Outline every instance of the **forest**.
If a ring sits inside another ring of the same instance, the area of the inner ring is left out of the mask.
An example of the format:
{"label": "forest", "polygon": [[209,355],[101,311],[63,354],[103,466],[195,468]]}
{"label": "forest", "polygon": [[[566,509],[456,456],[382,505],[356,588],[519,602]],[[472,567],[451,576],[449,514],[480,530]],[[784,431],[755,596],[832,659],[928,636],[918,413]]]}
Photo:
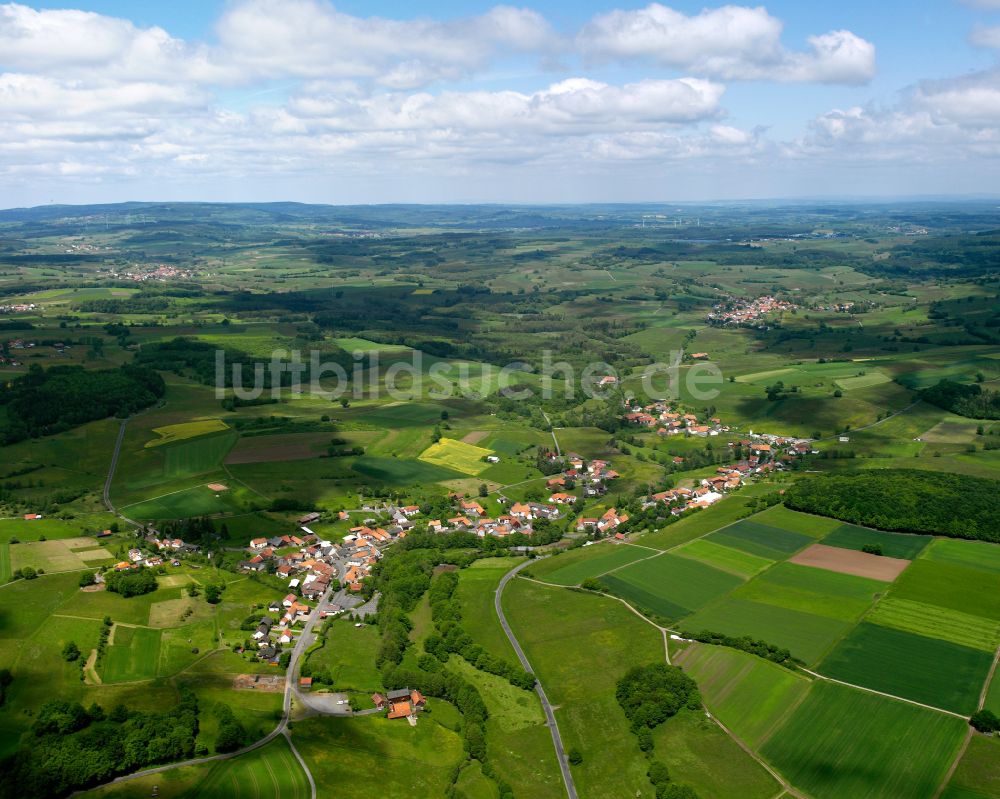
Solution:
{"label": "forest", "polygon": [[6,406],[7,416],[6,423],[0,430],[0,441],[8,445],[28,438],[59,433],[79,425],[111,416],[125,417],[154,403],[165,394],[165,384],[161,375],[151,369],[129,365],[107,370],[86,370],[81,366],[56,366],[46,370],[37,364],[32,364],[27,373],[0,388],[0,406]]}
{"label": "forest", "polygon": [[785,504],[792,509],[840,519],[852,523],[896,532],[930,533],[952,537],[1000,542],[1000,530],[995,522],[1000,516],[1000,481],[961,475],[903,469],[886,469],[849,474],[824,476],[798,482],[786,493]]}

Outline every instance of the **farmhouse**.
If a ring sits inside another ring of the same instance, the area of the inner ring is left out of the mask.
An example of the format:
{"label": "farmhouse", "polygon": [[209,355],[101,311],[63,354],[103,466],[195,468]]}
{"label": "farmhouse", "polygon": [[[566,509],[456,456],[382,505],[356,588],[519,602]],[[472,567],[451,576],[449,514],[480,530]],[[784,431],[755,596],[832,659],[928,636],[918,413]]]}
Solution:
{"label": "farmhouse", "polygon": [[[391,719],[404,718],[411,716],[423,709],[426,704],[426,699],[419,691],[406,688],[389,691],[385,697],[389,710],[387,718]],[[377,696],[382,697],[378,694],[372,697],[374,702]],[[376,707],[380,706],[376,702]]]}

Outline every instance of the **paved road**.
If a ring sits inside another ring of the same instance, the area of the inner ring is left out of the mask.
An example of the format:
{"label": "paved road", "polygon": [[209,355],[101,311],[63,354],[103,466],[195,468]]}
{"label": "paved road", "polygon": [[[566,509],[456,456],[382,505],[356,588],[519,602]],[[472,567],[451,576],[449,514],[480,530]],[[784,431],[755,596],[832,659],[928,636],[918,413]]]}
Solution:
{"label": "paved road", "polygon": [[128,420],[122,420],[116,441],[103,490],[103,502],[108,511],[117,515],[126,522],[135,526],[140,526],[138,523],[126,517],[117,511],[111,500],[110,495],[111,487],[117,466]]}
{"label": "paved road", "polygon": [[[549,702],[540,681],[536,680],[535,689],[541,703],[546,716],[567,794],[570,799],[577,799],[577,793],[552,706]],[[495,608],[502,627],[507,637],[514,649],[523,668],[528,671],[532,671],[529,661],[512,631],[503,612],[501,600],[503,591],[509,581],[522,569],[533,562],[529,560],[519,565],[503,576],[495,593]]]}
{"label": "paved road", "polygon": [[[104,785],[119,784],[140,777],[158,774],[184,766],[191,766],[232,759],[248,753],[265,746],[280,735],[285,737],[293,754],[305,772],[311,789],[311,799],[317,799],[317,790],[313,776],[295,746],[288,730],[293,695],[298,696],[297,681],[299,661],[309,645],[305,642],[312,637],[312,631],[319,618],[319,613],[317,609],[310,616],[303,631],[292,650],[292,656],[286,674],[282,717],[276,728],[259,740],[237,751],[178,762],[136,772],[116,778]],[[320,605],[325,604],[331,595],[329,589],[320,601]],[[72,796],[79,796],[79,791]]]}

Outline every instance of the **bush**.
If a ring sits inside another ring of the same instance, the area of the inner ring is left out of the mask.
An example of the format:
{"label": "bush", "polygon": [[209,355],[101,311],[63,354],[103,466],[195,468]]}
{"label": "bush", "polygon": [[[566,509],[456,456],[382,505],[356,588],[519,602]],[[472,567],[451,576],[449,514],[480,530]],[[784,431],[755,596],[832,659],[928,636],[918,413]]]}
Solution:
{"label": "bush", "polygon": [[879,556],[883,556],[883,547],[879,544],[866,544],[862,546],[861,551],[865,553]]}
{"label": "bush", "polygon": [[700,707],[701,700],[696,683],[679,668],[662,663],[630,668],[617,683],[616,697],[635,731],[655,727],[685,707],[696,709]]}
{"label": "bush", "polygon": [[1000,731],[1000,718],[990,710],[986,709],[976,711],[971,717],[970,722],[971,726],[979,732],[988,733],[992,733]]}
{"label": "bush", "polygon": [[88,571],[81,574],[79,581],[79,585],[81,588],[89,586],[95,584],[95,577],[94,573]]}
{"label": "bush", "polygon": [[580,765],[583,761],[583,756],[579,749],[574,747],[569,750],[567,754],[569,763],[573,765]]}
{"label": "bush", "polygon": [[156,590],[158,586],[155,576],[152,571],[140,567],[138,570],[121,572],[108,572],[105,577],[105,581],[108,591],[117,593],[126,598],[145,594]]}
{"label": "bush", "polygon": [[73,641],[68,641],[62,650],[62,658],[68,662],[72,662],[78,660],[81,654],[77,644]]}

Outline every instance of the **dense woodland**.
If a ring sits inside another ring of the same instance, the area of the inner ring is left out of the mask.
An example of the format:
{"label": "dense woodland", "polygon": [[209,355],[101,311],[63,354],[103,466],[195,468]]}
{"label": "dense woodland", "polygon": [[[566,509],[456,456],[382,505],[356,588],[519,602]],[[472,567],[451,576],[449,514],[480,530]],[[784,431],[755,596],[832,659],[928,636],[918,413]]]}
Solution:
{"label": "dense woodland", "polygon": [[785,504],[792,509],[837,518],[852,523],[891,531],[936,534],[952,537],[1000,542],[1000,481],[961,475],[901,469],[884,469],[851,474],[821,476],[796,483],[785,495]]}
{"label": "dense woodland", "polygon": [[85,709],[81,704],[53,699],[41,707],[30,732],[16,752],[5,759],[0,767],[0,797],[29,799],[63,796],[75,790],[98,784],[146,766],[193,757],[198,727],[198,702],[193,694],[183,691],[175,705],[160,713],[137,712],[120,704],[107,713],[96,703]]}
{"label": "dense woodland", "polygon": [[921,399],[937,406],[966,417],[981,419],[1000,419],[1000,392],[985,390],[978,384],[964,384],[949,380],[941,380],[935,385],[920,392]]}
{"label": "dense woodland", "polygon": [[125,417],[154,403],[165,394],[165,384],[161,375],[152,369],[131,365],[124,365],[117,369],[87,370],[79,366],[56,366],[46,370],[37,364],[32,364],[27,374],[13,380],[0,389],[0,406],[6,406],[6,422],[0,429],[0,440],[7,444],[42,435],[52,435],[82,424],[112,416]]}

